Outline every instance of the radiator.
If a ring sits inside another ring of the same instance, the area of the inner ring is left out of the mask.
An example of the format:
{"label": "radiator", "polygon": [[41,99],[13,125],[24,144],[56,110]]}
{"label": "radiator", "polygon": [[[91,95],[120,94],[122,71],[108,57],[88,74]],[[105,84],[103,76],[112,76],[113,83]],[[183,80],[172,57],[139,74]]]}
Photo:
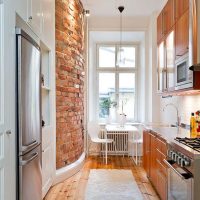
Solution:
{"label": "radiator", "polygon": [[[107,137],[108,139],[112,139],[115,141],[112,143],[108,144],[108,154],[111,155],[128,155],[129,151],[128,148],[129,132],[125,131],[123,132],[119,131],[121,132],[108,131],[110,132],[107,132]],[[103,129],[100,134],[100,136],[102,139],[105,138],[105,132]],[[101,152],[104,152],[105,150],[105,145],[101,145]]]}

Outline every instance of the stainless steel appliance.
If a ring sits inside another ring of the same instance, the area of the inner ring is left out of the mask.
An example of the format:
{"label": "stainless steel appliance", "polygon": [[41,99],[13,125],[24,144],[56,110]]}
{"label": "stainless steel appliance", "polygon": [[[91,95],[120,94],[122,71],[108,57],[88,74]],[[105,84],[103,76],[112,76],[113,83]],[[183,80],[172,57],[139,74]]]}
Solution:
{"label": "stainless steel appliance", "polygon": [[186,54],[182,56],[178,59],[176,60],[175,67],[175,79],[176,83],[175,88],[177,90],[188,88],[192,88],[193,86],[193,71],[189,69],[189,57],[187,52]]}
{"label": "stainless steel appliance", "polygon": [[35,41],[25,32],[21,29],[16,28],[17,50],[17,89],[18,87],[17,93],[18,107],[17,105],[18,115],[18,156],[18,180],[19,184],[18,193],[18,199],[23,200],[42,200],[42,187],[41,164],[41,95],[40,86],[41,88],[40,80],[41,82],[40,61],[40,49],[39,44]]}
{"label": "stainless steel appliance", "polygon": [[173,142],[169,145],[168,154],[168,158],[164,160],[164,161],[168,167],[168,199],[171,200],[199,200],[200,194],[200,188],[199,190],[200,180],[200,139],[188,138],[175,138],[175,141]]}

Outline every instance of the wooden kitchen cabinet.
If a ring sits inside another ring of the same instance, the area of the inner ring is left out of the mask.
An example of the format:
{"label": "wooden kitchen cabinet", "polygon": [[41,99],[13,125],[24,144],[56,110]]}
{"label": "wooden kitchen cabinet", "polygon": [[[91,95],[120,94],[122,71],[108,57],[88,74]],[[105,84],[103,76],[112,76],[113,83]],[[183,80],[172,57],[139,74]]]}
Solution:
{"label": "wooden kitchen cabinet", "polygon": [[186,11],[189,9],[189,0],[174,0],[175,14],[175,20],[181,19],[180,18],[184,13]]}
{"label": "wooden kitchen cabinet", "polygon": [[159,138],[157,138],[156,141],[156,159],[157,181],[157,188],[156,188],[159,195],[162,200],[167,200],[167,167],[164,162],[163,160],[167,158],[167,146],[166,142],[165,142]]}
{"label": "wooden kitchen cabinet", "polygon": [[168,0],[168,1],[163,10],[163,25],[164,31],[163,31],[165,35],[170,31],[173,26],[175,22],[174,17],[174,0]]}
{"label": "wooden kitchen cabinet", "polygon": [[143,168],[144,168],[146,172],[148,177],[150,176],[150,135],[148,131],[144,131],[143,134]]}
{"label": "wooden kitchen cabinet", "polygon": [[176,31],[175,48],[176,58],[178,58],[188,52],[189,46],[189,10],[185,12],[177,22],[176,25]]}
{"label": "wooden kitchen cabinet", "polygon": [[[175,64],[177,59],[188,53],[189,49],[189,0],[168,0],[165,6],[159,15],[157,19],[157,39],[158,51],[157,58],[158,56],[157,69],[157,77],[158,93],[160,94],[169,95],[178,94],[178,92],[182,92],[184,90],[175,90]],[[194,86],[184,91],[194,89],[196,90],[200,88],[194,84]]]}
{"label": "wooden kitchen cabinet", "polygon": [[163,173],[158,170],[157,175],[158,183],[157,187],[157,191],[161,199],[162,200],[167,200],[167,182],[166,178],[163,174]]}
{"label": "wooden kitchen cabinet", "polygon": [[156,186],[157,188],[157,172],[156,157],[156,137],[152,134],[150,134],[150,177],[149,177],[155,188]]}
{"label": "wooden kitchen cabinet", "polygon": [[164,162],[163,160],[166,159],[167,155],[167,146],[166,142],[153,133],[151,131],[145,130],[143,133],[143,153],[144,151],[143,158],[143,166],[147,174],[147,176],[150,180],[152,184],[153,184],[159,195],[161,199],[162,200],[167,200],[167,189],[168,191],[167,182],[167,167]]}
{"label": "wooden kitchen cabinet", "polygon": [[160,43],[162,39],[166,36],[173,26],[175,22],[174,14],[175,16],[174,9],[174,0],[168,0],[168,1],[161,13],[159,15],[157,19],[157,43]]}

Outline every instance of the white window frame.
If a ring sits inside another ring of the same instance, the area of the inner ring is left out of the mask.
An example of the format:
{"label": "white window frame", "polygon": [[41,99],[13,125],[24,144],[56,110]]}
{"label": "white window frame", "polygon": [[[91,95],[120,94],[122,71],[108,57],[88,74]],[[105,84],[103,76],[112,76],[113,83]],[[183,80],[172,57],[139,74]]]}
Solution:
{"label": "white window frame", "polygon": [[[96,112],[96,120],[97,118],[99,122],[105,122],[105,119],[103,118],[99,118],[99,73],[114,73],[115,75],[115,87],[116,93],[115,98],[117,101],[117,105],[119,105],[119,98],[116,96],[119,95],[119,74],[122,73],[134,73],[135,75],[135,92],[134,119],[127,119],[128,122],[133,122],[138,120],[138,78],[139,58],[139,43],[125,43],[121,44],[122,48],[123,47],[135,47],[135,67],[119,67],[116,65],[117,59],[117,50],[119,49],[120,45],[120,44],[118,43],[100,43],[96,45],[96,81],[97,79],[96,88],[97,86],[96,93]],[[113,47],[114,45],[116,49],[115,58],[115,67],[99,67],[99,48],[102,47]]]}

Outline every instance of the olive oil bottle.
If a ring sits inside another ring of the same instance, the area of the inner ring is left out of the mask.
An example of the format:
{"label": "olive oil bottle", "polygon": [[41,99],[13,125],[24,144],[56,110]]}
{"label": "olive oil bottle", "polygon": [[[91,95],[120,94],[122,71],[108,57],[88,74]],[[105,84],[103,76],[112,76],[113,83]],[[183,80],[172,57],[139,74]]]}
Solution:
{"label": "olive oil bottle", "polygon": [[192,138],[196,138],[197,136],[197,130],[196,129],[197,125],[196,120],[194,114],[195,113],[191,113],[190,124],[190,135]]}

